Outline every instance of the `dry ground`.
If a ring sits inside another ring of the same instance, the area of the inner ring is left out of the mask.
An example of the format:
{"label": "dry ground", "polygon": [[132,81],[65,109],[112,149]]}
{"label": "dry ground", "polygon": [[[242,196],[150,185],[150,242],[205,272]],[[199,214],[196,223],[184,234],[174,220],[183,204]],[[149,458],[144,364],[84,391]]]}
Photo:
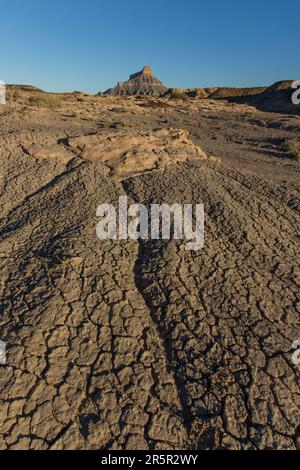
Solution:
{"label": "dry ground", "polygon": [[[0,338],[7,343],[7,365],[0,367],[0,449],[300,449],[300,368],[292,363],[293,341],[300,339],[299,256],[299,163],[291,156],[287,142],[299,139],[300,117],[261,112],[252,107],[211,100],[93,97],[81,95],[59,95],[50,99],[35,93],[39,99],[17,94],[0,111],[1,218],[0,222],[1,302]],[[96,207],[105,202],[117,204],[120,194],[140,203],[183,202],[206,205],[206,242],[203,251],[187,252],[180,241],[99,241],[96,237]]]}

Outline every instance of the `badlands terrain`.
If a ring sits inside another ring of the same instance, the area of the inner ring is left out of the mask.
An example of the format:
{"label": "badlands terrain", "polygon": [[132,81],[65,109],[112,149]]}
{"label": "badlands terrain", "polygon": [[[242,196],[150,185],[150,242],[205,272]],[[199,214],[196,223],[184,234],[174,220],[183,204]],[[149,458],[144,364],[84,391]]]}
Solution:
{"label": "badlands terrain", "polygon": [[[48,95],[32,88],[10,88],[8,104],[0,107],[1,220],[0,225],[1,300],[0,338],[7,346],[6,365],[0,366],[0,449],[7,449],[300,449],[300,366],[293,363],[293,341],[300,340],[299,251],[299,164],[295,147],[300,135],[300,115],[269,112],[263,105],[271,97],[232,100],[230,96],[201,99],[198,93],[171,92],[164,97],[67,94]],[[132,203],[204,203],[206,216],[206,237],[204,250],[187,252],[184,241],[99,241],[96,236],[96,208],[103,203],[118,204],[119,196],[127,196]]]}

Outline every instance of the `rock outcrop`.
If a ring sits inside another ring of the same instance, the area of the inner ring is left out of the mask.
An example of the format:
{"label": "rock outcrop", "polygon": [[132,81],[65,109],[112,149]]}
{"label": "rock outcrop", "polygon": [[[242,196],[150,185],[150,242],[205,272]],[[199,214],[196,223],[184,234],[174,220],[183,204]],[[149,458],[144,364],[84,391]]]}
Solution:
{"label": "rock outcrop", "polygon": [[160,80],[156,77],[154,75],[151,68],[149,66],[145,66],[141,71],[131,75],[127,82],[118,82],[117,86],[106,91],[105,94],[116,95],[149,95],[160,96],[164,94],[167,90],[167,89]]}
{"label": "rock outcrop", "polygon": [[166,97],[174,98],[179,97],[195,98],[199,98],[204,99],[209,98],[219,89],[217,88],[190,88],[186,89],[178,88],[169,88],[166,93]]}
{"label": "rock outcrop", "polygon": [[[110,129],[96,134],[77,137],[68,139],[68,145],[70,149],[82,159],[98,163],[103,165],[105,176],[109,176],[115,181],[123,181],[132,177],[158,170],[162,171],[171,165],[178,164],[193,158],[206,160],[208,157],[201,149],[190,140],[188,131],[173,128],[165,129],[156,130],[152,132],[132,130],[116,130]],[[210,157],[210,161],[216,161],[216,157]]]}

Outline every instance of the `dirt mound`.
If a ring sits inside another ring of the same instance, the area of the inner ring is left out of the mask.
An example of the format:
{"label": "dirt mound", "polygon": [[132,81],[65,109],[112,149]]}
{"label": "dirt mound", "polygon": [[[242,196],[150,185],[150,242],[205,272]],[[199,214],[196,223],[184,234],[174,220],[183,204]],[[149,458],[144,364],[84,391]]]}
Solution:
{"label": "dirt mound", "polygon": [[167,90],[167,89],[158,78],[155,77],[152,70],[149,66],[145,66],[141,71],[130,76],[130,78],[126,83],[119,82],[115,88],[110,89],[105,92],[106,94],[115,95],[151,95],[160,96],[164,94]]}
{"label": "dirt mound", "polygon": [[286,80],[284,81],[280,81],[276,82],[265,90],[265,95],[270,95],[276,92],[281,91],[290,91],[292,86],[293,80]]}

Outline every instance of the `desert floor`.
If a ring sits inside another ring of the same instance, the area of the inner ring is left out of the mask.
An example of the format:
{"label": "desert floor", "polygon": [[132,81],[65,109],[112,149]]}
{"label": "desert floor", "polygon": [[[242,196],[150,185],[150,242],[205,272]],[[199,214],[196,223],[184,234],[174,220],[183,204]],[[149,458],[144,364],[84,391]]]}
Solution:
{"label": "desert floor", "polygon": [[[252,107],[215,100],[93,97],[78,94],[58,96],[59,106],[44,107],[15,102],[0,107],[1,220],[0,224],[1,302],[0,339],[7,344],[7,364],[0,367],[0,449],[300,449],[300,367],[293,363],[293,342],[300,339],[299,262],[299,162],[289,157],[283,142],[300,136],[300,117],[259,111]],[[206,215],[206,238],[204,250],[187,252],[183,241],[99,241],[96,236],[96,207],[105,202],[117,205],[121,194],[138,203],[204,203]]]}

